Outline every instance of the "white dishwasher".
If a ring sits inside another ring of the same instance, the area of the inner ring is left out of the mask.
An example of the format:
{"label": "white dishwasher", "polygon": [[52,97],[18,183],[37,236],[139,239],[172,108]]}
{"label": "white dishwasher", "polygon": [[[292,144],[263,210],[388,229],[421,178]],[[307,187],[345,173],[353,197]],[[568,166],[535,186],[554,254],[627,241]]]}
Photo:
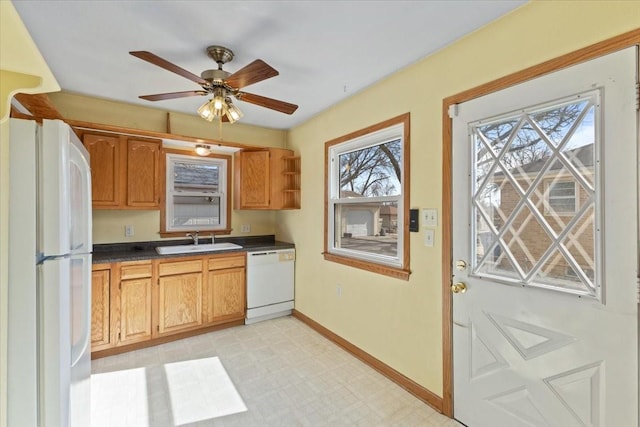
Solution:
{"label": "white dishwasher", "polygon": [[279,250],[272,250],[251,252],[247,252],[247,308],[245,324],[249,324],[281,316],[290,315],[294,306],[294,277],[295,249],[283,249]]}

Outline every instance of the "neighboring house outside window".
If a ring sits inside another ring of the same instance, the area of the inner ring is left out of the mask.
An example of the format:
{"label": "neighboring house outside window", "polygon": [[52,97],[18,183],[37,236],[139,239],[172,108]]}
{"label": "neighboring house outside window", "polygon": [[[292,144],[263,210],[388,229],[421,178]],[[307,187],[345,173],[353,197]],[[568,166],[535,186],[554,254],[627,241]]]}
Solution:
{"label": "neighboring house outside window", "polygon": [[[530,196],[531,201],[557,234],[565,229],[565,223],[573,218],[587,200],[588,193],[581,189],[581,185],[574,177],[558,173],[563,165],[555,163],[546,170],[542,182]],[[525,205],[520,208],[520,214],[515,217],[505,236],[518,236],[509,247],[514,256],[527,269],[530,265],[527,259],[539,259],[549,247],[550,237],[536,219],[529,217],[530,208]],[[494,195],[487,196],[488,203],[482,207],[490,214],[495,228],[502,228],[507,214],[515,211],[521,198],[518,192],[503,173],[495,173],[493,180]],[[592,220],[590,209],[578,222],[577,232],[569,235],[565,242],[566,246],[582,248],[575,257],[588,276],[592,277],[595,254]],[[545,166],[549,158],[543,158],[514,168],[509,172],[523,192],[528,190],[530,184]],[[593,143],[578,148],[567,150],[565,155],[580,165],[581,173],[590,178],[593,174]],[[577,276],[572,268],[559,257],[553,257],[546,268],[549,276],[564,278]],[[491,242],[490,234],[485,221],[479,221],[478,231],[480,255],[484,255],[484,247],[488,247]],[[505,257],[500,257],[502,250],[498,247],[494,249],[495,259],[501,259],[501,268],[508,270],[513,268]]]}
{"label": "neighboring house outside window", "polygon": [[331,141],[325,144],[326,173],[326,204],[325,219],[326,228],[325,259],[407,280],[409,273],[408,263],[409,255],[408,239],[409,161],[409,114],[400,116]]}

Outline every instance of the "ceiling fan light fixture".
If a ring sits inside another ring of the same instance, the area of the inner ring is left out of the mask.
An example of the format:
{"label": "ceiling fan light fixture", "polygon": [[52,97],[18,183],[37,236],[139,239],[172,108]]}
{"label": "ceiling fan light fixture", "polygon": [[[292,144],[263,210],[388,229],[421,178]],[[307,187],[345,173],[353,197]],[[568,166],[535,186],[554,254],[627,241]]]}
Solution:
{"label": "ceiling fan light fixture", "polygon": [[216,96],[213,101],[213,107],[217,114],[219,112],[223,109],[224,104],[224,100],[222,97],[218,96]]}
{"label": "ceiling fan light fixture", "polygon": [[216,87],[213,92],[214,96],[213,101],[212,99],[213,104],[213,108],[214,108],[217,115],[221,116],[223,112],[223,108],[225,104],[225,92],[223,88],[221,87]]}
{"label": "ceiling fan light fixture", "polygon": [[231,102],[230,98],[226,98],[227,110],[227,117],[230,123],[234,123],[244,116],[240,109],[234,104]]}
{"label": "ceiling fan light fixture", "polygon": [[210,122],[212,122],[216,115],[216,112],[214,108],[214,104],[213,99],[209,101],[205,102],[197,111],[200,116],[204,119]]}
{"label": "ceiling fan light fixture", "polygon": [[211,149],[210,146],[202,144],[198,144],[195,148],[195,152],[200,156],[206,156],[210,154],[211,153]]}

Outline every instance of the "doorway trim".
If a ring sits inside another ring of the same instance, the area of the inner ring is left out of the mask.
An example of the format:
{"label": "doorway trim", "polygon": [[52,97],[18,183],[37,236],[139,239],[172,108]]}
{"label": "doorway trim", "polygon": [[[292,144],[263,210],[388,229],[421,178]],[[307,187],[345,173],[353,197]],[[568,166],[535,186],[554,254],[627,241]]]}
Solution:
{"label": "doorway trim", "polygon": [[442,127],[443,131],[442,156],[442,274],[442,309],[443,369],[443,390],[442,413],[452,418],[454,414],[453,401],[453,377],[452,296],[450,289],[452,282],[453,263],[452,254],[452,120],[449,116],[450,107],[515,85],[558,70],[602,56],[629,47],[640,44],[640,28],[620,35],[508,75],[448,97],[443,99],[442,110]]}

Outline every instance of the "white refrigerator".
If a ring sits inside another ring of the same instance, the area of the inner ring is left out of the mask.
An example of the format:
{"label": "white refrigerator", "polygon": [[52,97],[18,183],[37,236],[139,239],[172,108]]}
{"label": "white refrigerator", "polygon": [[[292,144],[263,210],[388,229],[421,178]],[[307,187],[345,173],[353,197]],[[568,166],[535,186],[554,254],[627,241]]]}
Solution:
{"label": "white refrigerator", "polygon": [[8,329],[8,422],[10,427],[90,426],[90,368],[92,219],[91,214],[91,178],[88,153],[69,126],[58,120],[43,120],[42,125],[30,120],[10,119],[10,171]]}

